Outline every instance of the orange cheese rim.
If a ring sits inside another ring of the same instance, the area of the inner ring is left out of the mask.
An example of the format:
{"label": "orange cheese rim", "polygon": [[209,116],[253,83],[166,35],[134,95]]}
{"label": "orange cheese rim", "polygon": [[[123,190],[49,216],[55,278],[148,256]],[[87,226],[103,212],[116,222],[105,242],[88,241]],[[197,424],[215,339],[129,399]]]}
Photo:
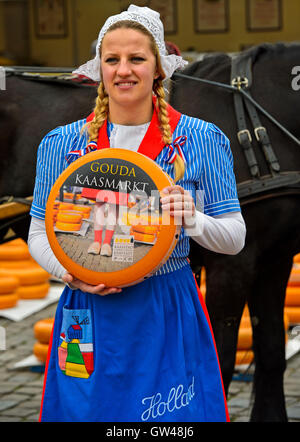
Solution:
{"label": "orange cheese rim", "polygon": [[54,203],[60,188],[68,177],[81,166],[89,162],[103,158],[111,158],[122,159],[131,162],[147,172],[146,172],[151,178],[159,191],[168,186],[174,185],[172,180],[153,160],[139,153],[117,148],[112,149],[108,148],[92,152],[78,159],[64,170],[52,187],[46,206],[46,215],[45,219],[47,236],[52,249],[57,258],[67,271],[76,277],[92,285],[96,285],[103,283],[109,287],[123,287],[133,285],[144,280],[158,269],[168,258],[172,252],[176,244],[180,230],[180,226],[174,223],[174,219],[170,216],[170,225],[162,225],[159,237],[157,239],[155,244],[145,256],[136,263],[124,269],[112,272],[96,272],[83,267],[79,265],[69,258],[58,243],[53,227],[53,215]]}

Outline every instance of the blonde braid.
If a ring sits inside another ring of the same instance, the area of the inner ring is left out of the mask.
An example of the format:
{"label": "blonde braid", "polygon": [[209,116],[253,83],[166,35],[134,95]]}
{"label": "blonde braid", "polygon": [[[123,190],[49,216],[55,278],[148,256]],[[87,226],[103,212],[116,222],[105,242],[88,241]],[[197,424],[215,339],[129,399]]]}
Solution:
{"label": "blonde braid", "polygon": [[98,132],[101,127],[106,119],[108,115],[108,96],[105,90],[103,82],[100,82],[98,89],[98,95],[96,99],[96,105],[94,109],[94,116],[93,120],[89,123],[87,127],[88,127],[89,141],[97,141],[98,136]]}
{"label": "blonde braid", "polygon": [[[169,122],[169,118],[167,110],[167,104],[165,100],[165,94],[161,78],[154,82],[154,91],[157,97],[158,116],[161,126],[162,136],[164,143],[168,144],[172,144],[172,137],[171,130]],[[178,154],[176,157],[174,164],[175,172],[175,176],[174,181],[176,182],[181,179],[184,175],[185,169],[184,163],[182,159]]]}

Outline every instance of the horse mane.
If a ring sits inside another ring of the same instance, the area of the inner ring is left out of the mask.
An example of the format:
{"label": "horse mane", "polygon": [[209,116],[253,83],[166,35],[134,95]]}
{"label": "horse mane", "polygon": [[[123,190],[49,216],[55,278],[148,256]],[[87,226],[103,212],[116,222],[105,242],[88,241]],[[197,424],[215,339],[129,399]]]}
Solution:
{"label": "horse mane", "polygon": [[[226,66],[230,66],[232,55],[236,55],[237,53],[211,52],[211,53],[203,53],[201,59],[190,64],[184,70],[184,74],[193,76],[199,73],[199,68],[201,68],[201,75],[206,74],[208,79],[210,72],[215,72],[217,66],[223,67]],[[252,58],[252,64],[258,61],[258,59],[266,55],[281,56],[288,48],[300,51],[300,44],[297,42],[278,42],[276,43],[263,43],[249,48],[238,53],[241,58]]]}
{"label": "horse mane", "polygon": [[252,47],[239,53],[241,59],[250,57],[252,60],[252,64],[258,61],[258,59],[265,55],[279,56],[283,54],[287,49],[300,49],[299,43],[295,42],[278,42],[276,43],[263,43]]}

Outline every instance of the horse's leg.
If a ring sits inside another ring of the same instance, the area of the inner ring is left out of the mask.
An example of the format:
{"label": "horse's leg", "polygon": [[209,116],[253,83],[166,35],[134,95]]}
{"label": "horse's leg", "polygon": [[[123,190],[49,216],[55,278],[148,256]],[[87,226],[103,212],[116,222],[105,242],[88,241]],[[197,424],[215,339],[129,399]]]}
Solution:
{"label": "horse's leg", "polygon": [[249,272],[250,266],[244,265],[240,265],[243,261],[240,256],[228,256],[224,257],[214,255],[212,259],[205,263],[206,269],[206,302],[214,334],[223,380],[226,397],[233,374],[235,363],[238,332],[240,321],[248,294],[248,286],[243,282],[251,279]]}
{"label": "horse's leg", "polygon": [[250,421],[268,422],[287,421],[283,384],[283,378],[286,365],[285,356],[285,334],[283,318],[283,312],[286,286],[289,276],[292,264],[292,258],[284,254],[282,250],[273,250],[260,264],[259,272],[253,292],[248,301],[250,314],[252,319],[253,337],[253,348],[255,356],[255,363],[254,386],[255,399]]}

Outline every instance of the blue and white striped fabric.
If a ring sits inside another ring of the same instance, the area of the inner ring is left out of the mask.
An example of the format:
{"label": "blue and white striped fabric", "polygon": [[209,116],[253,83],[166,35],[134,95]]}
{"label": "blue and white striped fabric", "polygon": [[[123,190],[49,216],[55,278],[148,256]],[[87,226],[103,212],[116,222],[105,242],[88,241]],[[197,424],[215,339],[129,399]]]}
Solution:
{"label": "blue and white striped fabric", "polygon": [[[173,140],[181,136],[186,136],[186,141],[182,148],[186,163],[185,177],[177,183],[190,192],[197,203],[197,191],[203,206],[202,210],[206,215],[214,216],[229,212],[241,211],[237,195],[235,177],[233,171],[233,159],[228,139],[222,131],[213,124],[193,117],[182,115],[173,134]],[[80,132],[86,121],[85,119],[55,129],[46,135],[39,147],[38,152],[36,178],[31,215],[41,219],[45,219],[45,207],[51,188],[56,180],[68,164],[65,158],[71,151],[85,148],[87,143],[87,135]],[[181,268],[188,262],[186,261],[189,251],[189,239],[182,228],[180,237],[175,249],[166,264],[160,268],[157,274],[164,274]],[[166,148],[164,148],[155,161],[174,179],[174,166],[166,161]],[[112,126],[108,125],[109,133]]]}

